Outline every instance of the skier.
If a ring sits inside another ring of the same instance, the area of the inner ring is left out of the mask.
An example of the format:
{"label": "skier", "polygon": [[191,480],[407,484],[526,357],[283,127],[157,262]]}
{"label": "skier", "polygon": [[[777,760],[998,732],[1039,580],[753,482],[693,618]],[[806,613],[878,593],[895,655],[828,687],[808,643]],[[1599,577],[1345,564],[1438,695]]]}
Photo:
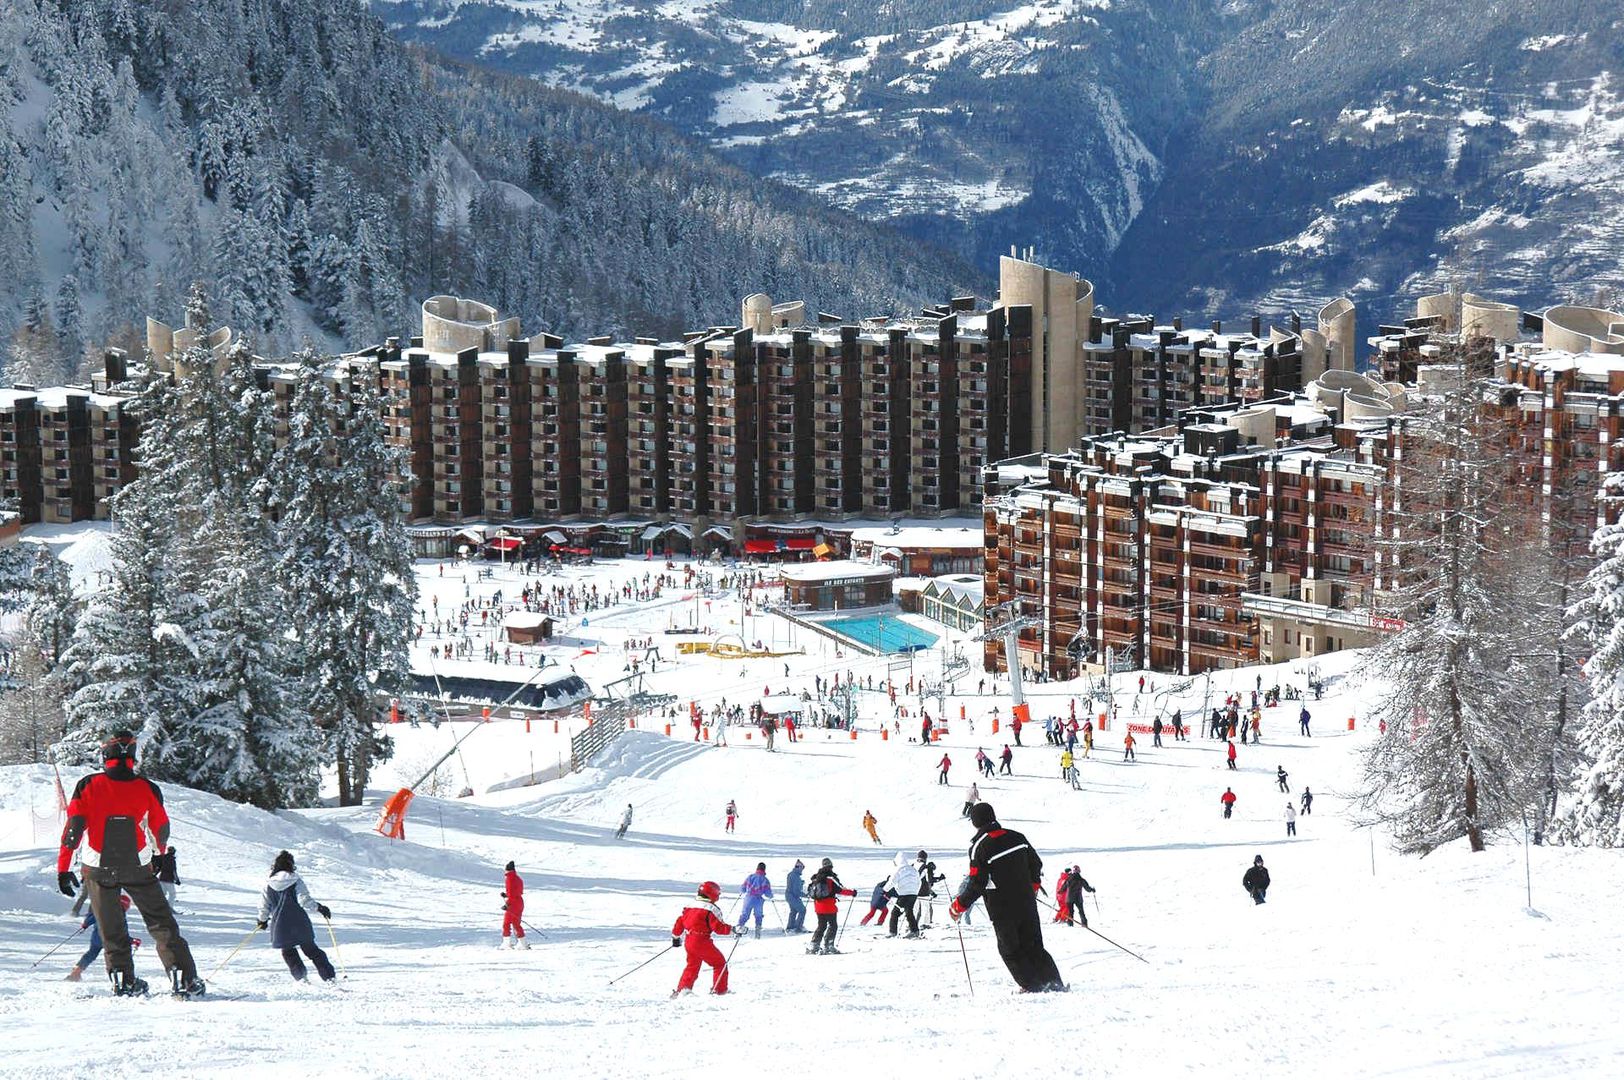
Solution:
{"label": "skier", "polygon": [[870,811],[865,811],[862,823],[864,828],[867,832],[874,844],[879,845],[881,841],[877,834],[877,820]]}
{"label": "skier", "polygon": [[1306,816],[1311,814],[1312,801],[1314,797],[1306,784],[1301,797],[1301,813]]}
{"label": "skier", "polygon": [[966,794],[961,816],[967,817],[974,805],[981,801],[977,783],[972,782]]}
{"label": "skier", "polygon": [[[531,947],[524,939],[525,933],[522,918],[524,903],[523,896],[524,882],[516,871],[514,861],[509,861],[505,867],[504,889],[502,893],[503,905],[502,939],[498,947],[523,948],[527,950]],[[513,935],[511,942],[509,937],[510,927]]]}
{"label": "skier", "polygon": [[713,994],[726,994],[728,985],[726,961],[712,939],[714,934],[725,936],[734,933],[715,904],[720,898],[719,885],[708,880],[698,886],[696,892],[697,902],[684,907],[671,929],[673,947],[685,946],[686,962],[673,997],[692,990],[702,964],[709,964],[712,969]]}
{"label": "skier", "polygon": [[1277,782],[1280,792],[1289,794],[1288,775],[1282,766],[1277,766]]}
{"label": "skier", "polygon": [[813,874],[808,887],[808,894],[813,900],[814,912],[819,920],[808,953],[836,954],[835,941],[838,931],[837,917],[839,897],[843,896],[852,897],[856,895],[855,890],[846,889],[840,881],[829,858],[824,858],[818,871]]}
{"label": "skier", "polygon": [[745,898],[737,928],[739,933],[743,934],[753,912],[755,920],[755,937],[760,939],[765,900],[773,897],[770,881],[766,873],[766,863],[762,862],[757,865],[755,872],[747,876],[740,888],[740,894]]}
{"label": "skier", "polygon": [[1285,810],[1286,833],[1288,838],[1296,836],[1296,822],[1297,812],[1292,802],[1288,800]]}
{"label": "skier", "polygon": [[334,969],[324,951],[316,944],[313,926],[307,912],[315,911],[325,919],[330,919],[330,910],[313,899],[301,877],[297,874],[292,854],[283,849],[275,858],[259,908],[256,929],[263,930],[270,926],[272,946],[279,949],[292,977],[297,981],[307,981],[307,971],[299,955],[301,950],[314,964],[321,979],[326,983],[336,978]]}
{"label": "skier", "polygon": [[1310,725],[1311,715],[1305,705],[1300,711],[1299,720],[1300,731],[1303,736],[1307,737],[1311,737]]}
{"label": "skier", "polygon": [[935,863],[929,860],[928,853],[921,849],[918,854],[915,866],[920,878],[919,898],[918,905],[922,919],[922,925],[929,926],[934,924],[934,910],[935,884],[945,880],[945,875],[936,873],[937,868]]}
{"label": "skier", "polygon": [[1227,765],[1229,770],[1233,771],[1237,771],[1237,752],[1235,744],[1232,740],[1227,740]]}
{"label": "skier", "polygon": [[942,758],[938,765],[939,771],[939,776],[938,783],[941,785],[947,785],[949,781],[948,779],[951,762],[949,755],[945,752]]}
{"label": "skier", "polygon": [[1183,741],[1185,737],[1183,727],[1181,710],[1175,710],[1171,719],[1171,724],[1176,741]]}
{"label": "skier", "polygon": [[974,809],[971,818],[977,832],[969,848],[970,876],[949,910],[956,921],[973,901],[984,897],[996,934],[1001,957],[1023,992],[1062,991],[1066,989],[1051,955],[1044,949],[1035,895],[1041,888],[1041,860],[1022,833],[1000,827],[991,804],[983,802]]}
{"label": "skier", "polygon": [[1134,748],[1135,744],[1135,740],[1131,732],[1125,734],[1124,745],[1124,761],[1136,760]]}
{"label": "skier", "polygon": [[905,914],[908,924],[908,937],[913,938],[919,937],[917,914],[915,909],[920,889],[920,876],[914,865],[908,861],[904,853],[898,852],[894,858],[894,869],[888,883],[887,892],[892,901],[892,907],[889,925],[889,937],[897,937],[900,921]]}
{"label": "skier", "polygon": [[[80,982],[83,973],[102,952],[103,944],[93,911],[85,915],[80,926],[80,930],[89,929],[90,933],[87,949],[66,977],[65,981]],[[86,892],[82,890],[72,909],[72,913],[77,916],[88,897]],[[130,900],[127,896],[119,895],[119,902],[124,911],[128,911]],[[138,948],[141,943],[139,938],[131,938],[131,949]]]}
{"label": "skier", "polygon": [[1074,756],[1070,750],[1063,750],[1060,760],[1063,779],[1072,782],[1074,787],[1076,786],[1073,776],[1074,768]]}
{"label": "skier", "polygon": [[805,933],[804,924],[806,910],[803,898],[804,894],[803,874],[804,863],[798,858],[786,878],[785,893],[786,903],[789,909],[789,916],[786,922],[785,932],[791,934]]}
{"label": "skier", "polygon": [[1255,905],[1260,905],[1266,903],[1266,892],[1270,885],[1270,876],[1264,865],[1264,860],[1260,854],[1254,857],[1254,863],[1243,876],[1243,887],[1253,898]]}
{"label": "skier", "polygon": [[1152,727],[1153,741],[1153,747],[1162,747],[1161,737],[1163,730],[1163,724],[1159,715],[1153,721]]}
{"label": "skier", "polygon": [[887,909],[889,902],[887,891],[889,880],[888,876],[877,883],[871,893],[870,908],[861,921],[860,925],[868,925],[870,921],[878,917],[878,926],[883,929],[885,925]]}
{"label": "skier", "polygon": [[629,802],[623,814],[620,823],[616,833],[616,839],[623,839],[632,821],[633,815],[633,808]]}
{"label": "skier", "polygon": [[80,780],[67,807],[67,817],[57,861],[59,891],[72,898],[81,888],[70,869],[75,851],[84,843],[80,858],[85,887],[106,949],[106,963],[116,996],[145,994],[147,983],[135,977],[127,921],[117,898],[123,890],[141,913],[177,995],[191,997],[204,994],[206,987],[197,975],[193,957],[151,869],[149,852],[167,850],[170,823],[157,785],[135,774],[136,742],[132,733],[121,729],[102,745],[104,770]]}
{"label": "skier", "polygon": [[1012,762],[1013,754],[1010,746],[1006,744],[1001,755],[1001,763],[999,771],[1001,775],[1012,775]]}
{"label": "skier", "polygon": [[1023,724],[1018,714],[1012,717],[1011,726],[1015,745],[1022,745],[1021,738],[1021,731]]}
{"label": "skier", "polygon": [[976,758],[978,768],[983,776],[990,778],[993,776],[993,765],[992,760],[989,756],[985,754],[984,749],[978,747]]}
{"label": "skier", "polygon": [[1070,922],[1070,901],[1067,887],[1071,872],[1069,867],[1063,867],[1057,880],[1055,892],[1056,904],[1056,912],[1051,921],[1056,922]]}
{"label": "skier", "polygon": [[1086,758],[1090,756],[1093,745],[1093,725],[1092,721],[1088,721],[1084,727],[1084,747],[1082,756]]}
{"label": "skier", "polygon": [[1088,927],[1083,898],[1084,892],[1092,895],[1096,891],[1081,874],[1079,866],[1073,866],[1066,884],[1067,896],[1067,924],[1071,926],[1073,913],[1079,919],[1083,927]]}
{"label": "skier", "polygon": [[176,853],[178,848],[171,845],[166,852],[158,854],[153,861],[153,867],[158,880],[160,889],[173,909],[175,903],[177,887],[179,883],[177,858]]}
{"label": "skier", "polygon": [[1221,801],[1223,805],[1223,815],[1225,819],[1229,819],[1232,815],[1232,811],[1237,798],[1231,789],[1226,788],[1226,792],[1221,797]]}
{"label": "skier", "polygon": [[725,830],[728,834],[734,832],[736,821],[738,815],[735,801],[730,799],[725,809]]}

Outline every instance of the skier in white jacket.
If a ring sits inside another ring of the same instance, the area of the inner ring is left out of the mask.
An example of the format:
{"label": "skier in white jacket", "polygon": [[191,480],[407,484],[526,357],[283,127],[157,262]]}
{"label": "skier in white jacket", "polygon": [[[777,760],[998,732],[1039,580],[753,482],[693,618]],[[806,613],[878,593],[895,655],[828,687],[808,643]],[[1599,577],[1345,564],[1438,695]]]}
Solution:
{"label": "skier in white jacket", "polygon": [[262,897],[257,920],[257,930],[270,929],[273,947],[279,949],[291,975],[298,981],[307,981],[307,971],[299,955],[301,951],[313,962],[322,981],[333,981],[335,972],[325,952],[316,945],[313,927],[308,913],[317,913],[326,921],[332,916],[328,908],[315,901],[295,868],[293,855],[285,850],[277,854]]}
{"label": "skier in white jacket", "polygon": [[619,827],[616,834],[616,839],[623,839],[632,822],[633,814],[633,808],[631,804],[628,804],[622,816]]}
{"label": "skier in white jacket", "polygon": [[909,928],[908,937],[919,937],[916,909],[920,882],[919,872],[904,852],[898,852],[894,859],[894,870],[887,884],[887,894],[893,898],[893,907],[889,928],[889,936],[897,937],[901,916],[906,915]]}

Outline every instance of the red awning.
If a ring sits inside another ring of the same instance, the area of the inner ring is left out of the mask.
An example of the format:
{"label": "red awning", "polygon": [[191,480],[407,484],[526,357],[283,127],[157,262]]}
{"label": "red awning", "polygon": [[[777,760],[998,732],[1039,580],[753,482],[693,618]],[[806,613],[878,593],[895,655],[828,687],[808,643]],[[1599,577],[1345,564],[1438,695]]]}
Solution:
{"label": "red awning", "polygon": [[750,554],[763,554],[774,553],[779,550],[777,542],[770,540],[746,540],[745,545],[745,553]]}
{"label": "red awning", "polygon": [[815,538],[811,537],[791,537],[786,540],[785,546],[789,550],[812,550],[816,543]]}
{"label": "red awning", "polygon": [[486,545],[494,550],[512,552],[521,549],[523,545],[521,540],[509,537],[495,538]]}

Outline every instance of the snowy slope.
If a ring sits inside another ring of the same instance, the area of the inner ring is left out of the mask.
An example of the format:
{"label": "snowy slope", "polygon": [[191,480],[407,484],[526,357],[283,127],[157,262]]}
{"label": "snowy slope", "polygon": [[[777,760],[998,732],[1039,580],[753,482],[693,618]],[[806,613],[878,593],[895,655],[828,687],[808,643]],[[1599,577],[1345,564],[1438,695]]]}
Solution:
{"label": "snowy slope", "polygon": [[[294,849],[315,894],[332,906],[348,979],[339,990],[292,985],[274,954],[256,942],[213,979],[215,991],[242,1001],[118,1003],[57,982],[72,954],[28,966],[71,926],[52,884],[50,845],[33,840],[27,808],[49,802],[49,770],[19,767],[0,772],[0,996],[7,1035],[0,1075],[182,1075],[439,1076],[538,1067],[570,1077],[736,1077],[816,1063],[840,1075],[997,1076],[1061,1068],[1086,1075],[1566,1076],[1615,1074],[1624,1058],[1624,1037],[1612,1014],[1624,988],[1624,937],[1605,913],[1624,884],[1624,867],[1610,854],[1534,848],[1534,910],[1526,909],[1521,849],[1507,840],[1478,858],[1453,849],[1421,862],[1393,857],[1351,826],[1343,797],[1364,731],[1338,730],[1357,709],[1357,690],[1340,680],[1315,708],[1317,738],[1296,737],[1290,707],[1266,715],[1264,748],[1241,748],[1239,774],[1227,774],[1217,744],[1197,738],[1120,763],[1119,727],[1102,736],[1078,794],[1059,782],[1055,750],[1017,749],[1015,776],[983,783],[983,794],[1044,853],[1050,884],[1064,862],[1080,862],[1103,902],[1089,911],[1095,928],[1147,957],[1144,965],[1079,929],[1053,928],[1046,938],[1074,993],[1016,999],[981,918],[964,935],[975,991],[969,995],[957,937],[939,923],[922,942],[890,941],[850,920],[839,957],[812,957],[776,931],[742,943],[733,958],[734,995],[667,1001],[680,964],[665,931],[697,879],[720,881],[726,904],[759,858],[779,884],[793,859],[829,857],[865,896],[896,850],[927,848],[955,881],[970,832],[958,812],[975,745],[1001,746],[986,730],[993,697],[965,699],[980,736],[958,723],[945,746],[956,762],[950,788],[935,784],[937,751],[867,731],[856,740],[824,731],[770,756],[753,740],[718,749],[644,732],[630,734],[594,768],[556,783],[459,801],[417,800],[404,843],[370,833],[376,807],[269,815],[188,791],[169,791],[181,855],[183,924],[208,976],[249,929],[257,889],[278,847]],[[547,932],[530,953],[495,952],[502,863],[514,858],[527,880],[526,920]],[[1273,773],[1279,763],[1320,796],[1295,841],[1286,841]],[[1264,854],[1276,881],[1267,906],[1254,908],[1238,883],[1254,852]],[[139,1034],[87,1054],[83,1035],[117,1026]],[[871,846],[858,825],[865,808],[876,814],[887,848]],[[1222,821],[1217,797],[1231,782],[1240,796],[1236,820]],[[612,830],[627,801],[638,813],[630,836],[616,843]],[[720,810],[730,797],[740,804],[739,832],[724,835]],[[1134,711],[1133,676],[1119,676],[1119,706]],[[1035,714],[1064,710],[1064,697],[1038,697]],[[609,980],[657,954],[653,964],[610,988]],[[1213,682],[1251,689],[1250,671]],[[1196,708],[1206,688],[1197,680],[1182,702]]]}

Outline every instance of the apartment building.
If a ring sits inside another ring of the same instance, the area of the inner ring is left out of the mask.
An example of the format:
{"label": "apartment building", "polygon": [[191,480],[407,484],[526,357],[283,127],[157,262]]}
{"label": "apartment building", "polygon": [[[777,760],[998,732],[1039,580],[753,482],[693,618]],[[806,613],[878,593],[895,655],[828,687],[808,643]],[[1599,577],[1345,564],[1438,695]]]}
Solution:
{"label": "apartment building", "polygon": [[[1005,603],[1030,621],[1017,642],[1023,667],[1044,677],[1069,678],[1085,668],[1115,664],[1188,674],[1365,644],[1373,633],[1369,608],[1376,569],[1367,539],[1378,521],[1391,427],[1386,417],[1345,418],[1334,394],[1318,400],[1312,393],[1247,405],[1235,403],[1190,410],[1173,430],[1157,434],[1085,436],[1073,452],[1040,456],[1038,474],[1011,487],[1000,481],[997,469],[986,470],[984,591],[988,608]],[[995,671],[1005,663],[1001,642],[988,642],[985,663]]]}

